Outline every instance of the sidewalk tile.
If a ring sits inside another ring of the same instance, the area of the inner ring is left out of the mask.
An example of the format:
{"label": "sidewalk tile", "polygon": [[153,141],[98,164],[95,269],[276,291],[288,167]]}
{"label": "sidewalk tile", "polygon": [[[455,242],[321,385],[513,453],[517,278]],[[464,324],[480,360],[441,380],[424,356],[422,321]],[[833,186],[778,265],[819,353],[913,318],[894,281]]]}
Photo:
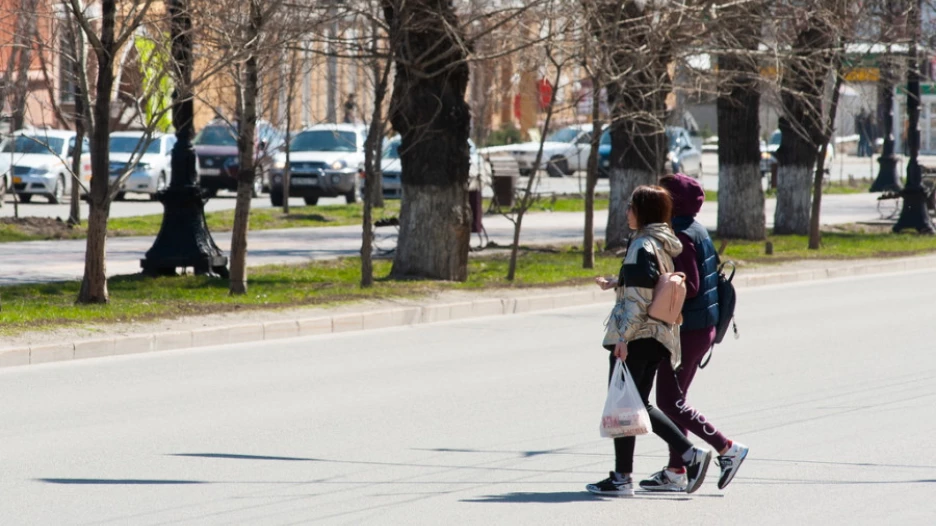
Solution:
{"label": "sidewalk tile", "polygon": [[117,354],[116,339],[112,338],[108,339],[94,340],[75,342],[74,359],[96,358],[97,357],[112,356]]}
{"label": "sidewalk tile", "polygon": [[337,315],[332,318],[333,326],[333,332],[337,333],[342,332],[362,330],[364,326],[363,323],[363,316],[359,313],[349,314]]}
{"label": "sidewalk tile", "polygon": [[0,368],[24,365],[30,365],[30,350],[27,346],[23,348],[8,349],[0,350]]}
{"label": "sidewalk tile", "polygon": [[477,300],[472,302],[472,314],[477,317],[488,316],[502,315],[505,313],[503,300],[499,299],[486,299],[484,300]]}
{"label": "sidewalk tile", "polygon": [[299,330],[300,336],[304,336],[325,334],[333,332],[333,322],[332,317],[322,317],[318,318],[307,318],[298,320]]}
{"label": "sidewalk tile", "polygon": [[263,339],[266,340],[288,338],[298,337],[300,332],[299,327],[299,322],[296,320],[283,320],[285,321],[267,322],[263,324]]}
{"label": "sidewalk tile", "polygon": [[141,334],[139,335],[133,335],[118,339],[116,343],[116,347],[120,354],[130,354],[150,352],[154,351],[154,336],[151,334]]}
{"label": "sidewalk tile", "polygon": [[192,347],[193,340],[192,331],[179,331],[175,332],[158,333],[154,335],[154,351],[160,351],[182,349]]}
{"label": "sidewalk tile", "polygon": [[73,343],[62,343],[60,344],[55,344],[35,346],[30,346],[30,364],[37,364],[70,360],[74,359],[74,350],[75,348]]}

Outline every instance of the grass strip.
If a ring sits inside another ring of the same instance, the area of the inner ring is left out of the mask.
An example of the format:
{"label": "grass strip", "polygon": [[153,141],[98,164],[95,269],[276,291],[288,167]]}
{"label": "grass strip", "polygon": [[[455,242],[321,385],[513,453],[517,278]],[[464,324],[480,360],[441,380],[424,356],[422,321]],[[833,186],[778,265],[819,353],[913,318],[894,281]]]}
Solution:
{"label": "grass strip", "polygon": [[[523,250],[520,254],[516,280],[512,283],[506,281],[508,254],[500,253],[470,258],[469,279],[463,283],[426,281],[394,281],[380,278],[371,289],[360,289],[360,258],[320,261],[299,265],[279,265],[251,268],[249,275],[249,295],[233,297],[229,295],[227,281],[199,276],[148,278],[137,275],[112,277],[108,282],[111,301],[109,305],[79,306],[74,304],[80,285],[78,281],[0,286],[0,334],[14,334],[39,327],[52,328],[78,324],[143,321],[189,315],[228,312],[244,309],[273,309],[315,305],[322,306],[377,299],[417,297],[439,291],[561,286],[587,283],[596,275],[617,273],[620,259],[612,254],[598,255],[595,270],[581,269],[581,251],[569,249]],[[375,276],[388,276],[391,264],[386,260],[376,260]]]}

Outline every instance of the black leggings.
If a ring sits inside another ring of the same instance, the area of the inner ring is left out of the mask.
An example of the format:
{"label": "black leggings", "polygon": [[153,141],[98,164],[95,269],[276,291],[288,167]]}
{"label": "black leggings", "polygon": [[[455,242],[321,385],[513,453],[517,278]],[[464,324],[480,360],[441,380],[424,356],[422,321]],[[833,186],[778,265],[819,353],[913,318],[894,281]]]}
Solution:
{"label": "black leggings", "polygon": [[[628,354],[625,362],[649,414],[653,432],[664,440],[672,450],[682,453],[691,449],[693,445],[672,421],[661,411],[650,404],[649,397],[658,368],[662,360],[670,360],[670,353],[666,347],[655,339],[640,339],[628,343]],[[615,471],[622,473],[633,473],[633,460],[636,438],[632,437],[614,438],[615,456]],[[615,366],[617,358],[611,352],[610,359],[609,382]]]}

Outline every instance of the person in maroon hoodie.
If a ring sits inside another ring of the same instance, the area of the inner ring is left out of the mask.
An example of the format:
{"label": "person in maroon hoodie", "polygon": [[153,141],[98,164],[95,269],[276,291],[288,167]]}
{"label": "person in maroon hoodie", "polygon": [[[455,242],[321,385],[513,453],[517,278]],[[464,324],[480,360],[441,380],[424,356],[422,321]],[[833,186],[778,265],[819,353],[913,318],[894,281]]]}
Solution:
{"label": "person in maroon hoodie", "polygon": [[[659,367],[657,381],[657,406],[686,434],[691,431],[707,442],[719,453],[718,460],[721,470],[718,488],[723,489],[731,482],[749,450],[746,446],[728,439],[700,412],[689,405],[686,396],[699,364],[714,342],[716,327],[719,320],[719,311],[717,287],[718,273],[718,256],[706,229],[695,218],[705,200],[704,190],[698,181],[682,174],[663,177],[659,183],[671,194],[673,202],[672,228],[683,245],[682,253],[674,258],[675,271],[685,273],[687,294],[683,310],[683,322],[680,328],[680,340],[682,352],[682,363],[676,371],[664,360]],[[684,491],[687,483],[684,464],[680,454],[671,451],[668,466],[640,483],[641,488],[648,491]]]}

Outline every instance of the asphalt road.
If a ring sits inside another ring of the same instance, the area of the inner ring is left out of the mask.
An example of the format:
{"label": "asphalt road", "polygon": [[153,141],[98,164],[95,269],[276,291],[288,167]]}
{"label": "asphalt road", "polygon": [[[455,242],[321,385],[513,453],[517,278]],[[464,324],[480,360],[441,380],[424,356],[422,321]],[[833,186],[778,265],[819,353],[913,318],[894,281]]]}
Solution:
{"label": "asphalt road", "polygon": [[[710,366],[698,375],[690,400],[725,432],[752,447],[749,458],[727,491],[716,490],[717,465],[697,494],[654,495],[640,493],[633,499],[601,499],[585,493],[583,485],[605,477],[613,462],[611,442],[597,436],[608,362],[599,344],[606,307],[596,306],[406,328],[0,370],[0,523],[37,525],[292,524],[453,525],[534,524],[835,525],[930,524],[936,515],[936,450],[931,445],[936,429],[936,355],[931,350],[936,331],[928,305],[936,271],[741,290],[738,313],[742,338],[719,347]],[[665,463],[665,451],[658,437],[638,439],[636,476],[648,475]]]}

